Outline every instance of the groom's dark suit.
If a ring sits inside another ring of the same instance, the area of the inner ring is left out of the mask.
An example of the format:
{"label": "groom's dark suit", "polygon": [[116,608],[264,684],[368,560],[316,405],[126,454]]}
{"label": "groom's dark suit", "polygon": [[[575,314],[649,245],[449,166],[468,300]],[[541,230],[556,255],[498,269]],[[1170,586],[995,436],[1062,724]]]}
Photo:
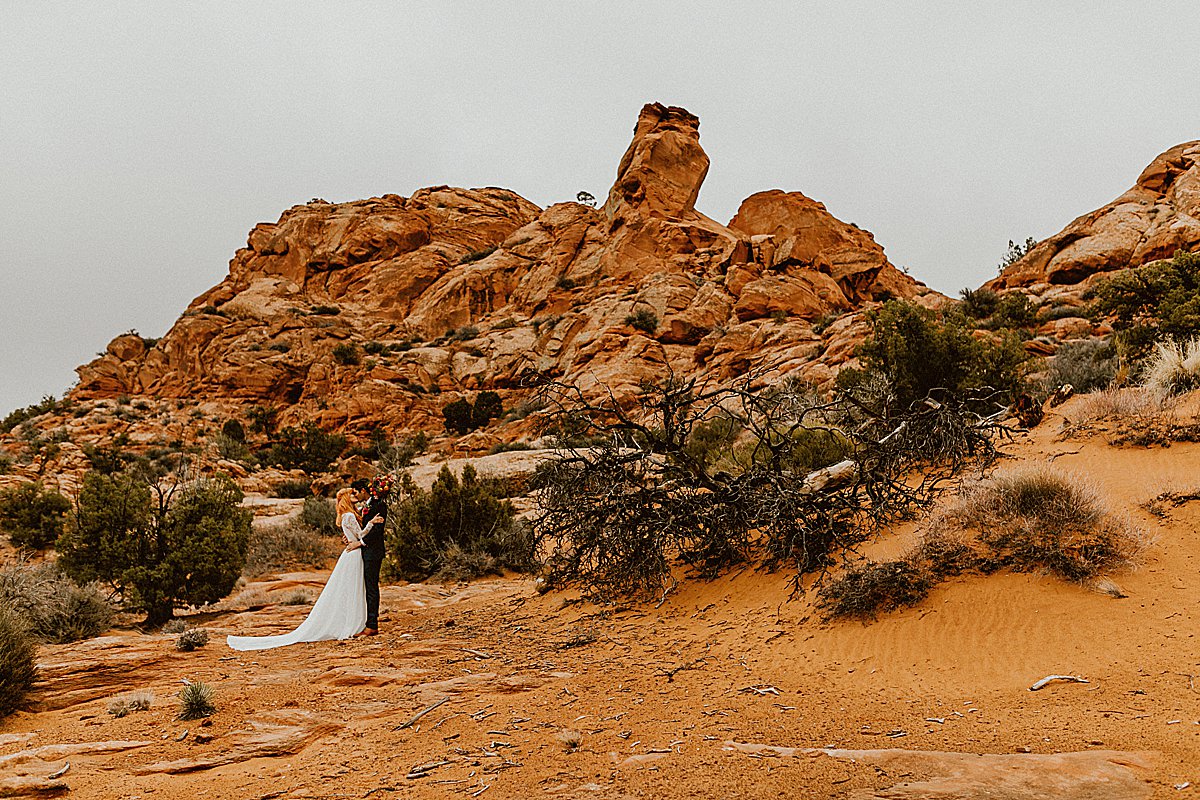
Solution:
{"label": "groom's dark suit", "polygon": [[378,619],[380,595],[379,588],[379,577],[381,565],[385,555],[384,532],[388,508],[385,501],[372,497],[368,502],[362,518],[368,523],[377,517],[382,517],[383,521],[368,526],[364,534],[362,552],[367,609],[366,629],[378,630]]}

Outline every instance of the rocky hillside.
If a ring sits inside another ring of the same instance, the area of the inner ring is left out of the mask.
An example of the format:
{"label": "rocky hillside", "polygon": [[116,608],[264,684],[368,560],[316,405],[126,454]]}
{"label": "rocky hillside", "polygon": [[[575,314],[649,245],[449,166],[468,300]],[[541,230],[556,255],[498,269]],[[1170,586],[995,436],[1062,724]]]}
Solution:
{"label": "rocky hillside", "polygon": [[1090,283],[1097,275],[1170,257],[1178,250],[1194,251],[1200,248],[1200,140],[1174,146],[1160,155],[1142,172],[1134,186],[1112,202],[1073,221],[1059,233],[1044,240],[988,284],[992,289],[1023,288],[1042,295],[1052,287],[1069,286]]}
{"label": "rocky hillside", "polygon": [[895,268],[870,233],[834,218],[821,204],[797,192],[767,191],[748,197],[728,225],[707,218],[694,207],[710,162],[699,142],[699,119],[681,108],[645,105],[604,207],[562,202],[542,210],[509,190],[439,187],[342,204],[315,201],[286,210],[277,222],[256,225],[231,262],[228,278],[193,301],[171,330],[157,343],[131,333],[114,339],[101,357],[80,368],[75,400],[135,396],[273,405],[286,408],[284,421],[310,420],[354,432],[378,426],[440,428],[440,408],[457,393],[496,388],[511,406],[526,377],[536,374],[564,377],[592,388],[600,381],[623,393],[668,365],[677,372],[727,379],[759,366],[826,383],[862,335],[856,310],[887,297],[917,298],[931,291]]}

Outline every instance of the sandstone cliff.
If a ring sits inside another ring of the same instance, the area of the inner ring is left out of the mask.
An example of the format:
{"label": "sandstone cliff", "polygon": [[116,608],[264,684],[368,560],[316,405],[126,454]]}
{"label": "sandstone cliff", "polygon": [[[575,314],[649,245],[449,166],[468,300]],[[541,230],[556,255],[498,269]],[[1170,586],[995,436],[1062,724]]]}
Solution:
{"label": "sandstone cliff", "polygon": [[710,161],[699,144],[699,119],[681,108],[645,105],[603,208],[565,202],[541,209],[508,190],[438,187],[337,205],[316,201],[286,210],[277,222],[258,224],[231,261],[228,278],[195,300],[164,338],[153,343],[131,334],[116,338],[101,357],[80,368],[77,401],[126,395],[273,405],[285,408],[284,421],[316,420],[324,426],[363,431],[379,426],[437,428],[446,394],[492,388],[519,397],[524,379],[536,373],[574,380],[588,390],[604,383],[623,393],[668,368],[727,380],[755,366],[824,383],[850,355],[864,328],[855,311],[876,300],[926,295],[930,291],[892,266],[869,233],[835,219],[822,205],[798,193],[767,191],[749,197],[726,226],[694,209]]}

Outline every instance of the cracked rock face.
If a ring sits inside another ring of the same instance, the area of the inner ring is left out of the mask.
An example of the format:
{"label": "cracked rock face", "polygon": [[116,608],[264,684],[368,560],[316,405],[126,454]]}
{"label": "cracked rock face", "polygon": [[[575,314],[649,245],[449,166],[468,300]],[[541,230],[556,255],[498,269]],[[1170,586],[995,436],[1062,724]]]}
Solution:
{"label": "cracked rock face", "polygon": [[1075,220],[1060,232],[1041,242],[988,285],[997,289],[1079,284],[1095,275],[1170,257],[1178,250],[1193,251],[1200,247],[1200,140],[1175,146],[1158,156],[1142,173],[1133,187],[1112,202]]}

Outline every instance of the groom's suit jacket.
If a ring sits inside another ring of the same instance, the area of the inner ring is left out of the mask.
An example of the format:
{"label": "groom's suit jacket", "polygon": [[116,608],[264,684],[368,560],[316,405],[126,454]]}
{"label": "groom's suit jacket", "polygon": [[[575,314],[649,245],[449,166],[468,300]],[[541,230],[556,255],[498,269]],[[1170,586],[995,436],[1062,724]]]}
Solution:
{"label": "groom's suit jacket", "polygon": [[369,528],[363,537],[363,548],[366,553],[382,558],[385,554],[384,532],[388,508],[386,502],[372,497],[368,502],[363,514],[364,530],[369,522],[378,516],[383,517],[383,522],[377,523]]}

